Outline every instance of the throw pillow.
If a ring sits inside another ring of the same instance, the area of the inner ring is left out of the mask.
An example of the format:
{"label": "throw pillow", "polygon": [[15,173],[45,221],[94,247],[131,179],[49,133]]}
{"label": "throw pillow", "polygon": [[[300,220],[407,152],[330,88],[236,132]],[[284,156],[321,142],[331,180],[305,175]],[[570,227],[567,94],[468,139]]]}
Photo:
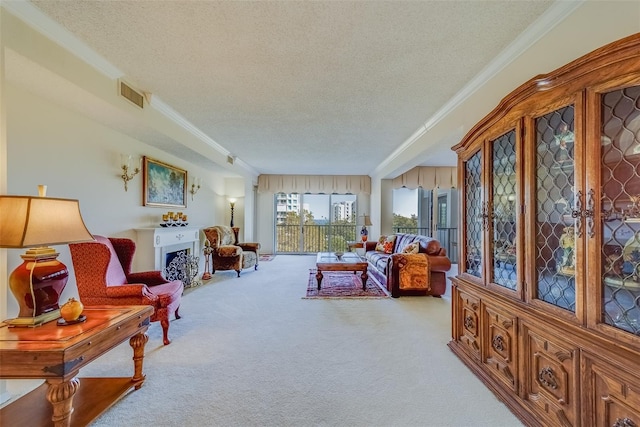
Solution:
{"label": "throw pillow", "polygon": [[418,242],[414,242],[409,244],[408,244],[403,248],[402,253],[412,254],[416,254],[419,253],[419,244]]}
{"label": "throw pillow", "polygon": [[381,236],[376,246],[376,251],[380,251],[389,254],[393,253],[393,249],[396,237],[396,235],[392,235],[388,236]]}

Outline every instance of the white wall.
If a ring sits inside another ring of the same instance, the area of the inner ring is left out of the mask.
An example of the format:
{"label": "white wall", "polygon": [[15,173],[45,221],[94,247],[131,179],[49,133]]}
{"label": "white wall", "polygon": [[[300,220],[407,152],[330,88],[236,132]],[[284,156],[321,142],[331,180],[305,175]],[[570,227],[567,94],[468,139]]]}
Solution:
{"label": "white wall", "polygon": [[[2,42],[3,32],[0,26],[0,194],[6,194],[7,190],[7,155],[6,151],[7,147],[6,138],[6,106],[4,85],[2,83],[4,80],[4,49],[2,49]],[[0,248],[0,296],[5,300],[9,298],[3,298],[7,293],[7,279],[8,275],[7,262],[7,250]],[[8,400],[11,396],[8,390],[6,381],[2,380],[0,383],[0,404]],[[0,319],[7,319],[7,303],[0,303]],[[4,9],[0,8],[0,22],[1,22]]]}
{"label": "white wall", "polygon": [[[37,195],[37,184],[47,184],[48,196],[78,199],[85,222],[91,233],[137,239],[136,228],[159,226],[163,212],[180,210],[189,216],[189,226],[204,227],[228,222],[228,204],[224,179],[234,174],[222,173],[225,166],[210,168],[205,165],[225,163],[227,159],[204,141],[169,119],[156,108],[147,106],[143,111],[117,95],[117,80],[107,76],[0,8],[0,50],[2,59],[0,77],[0,194]],[[187,171],[189,177],[198,176],[202,181],[201,187],[193,199],[187,194],[187,208],[142,207],[142,173],[138,174],[129,184],[129,190],[125,192],[120,165],[120,154],[151,157]],[[0,314],[3,319],[17,315],[18,307],[7,286],[8,272],[21,263],[21,250],[0,250],[0,295],[9,295],[0,299]],[[59,259],[70,269],[69,281],[60,301],[78,295],[68,246],[55,246],[60,253]],[[244,218],[243,203],[235,207],[238,219]],[[245,176],[234,180],[234,185],[242,187]],[[134,269],[142,268],[138,259],[134,258]],[[138,251],[145,250],[138,241]],[[253,194],[247,197],[252,204]]]}
{"label": "white wall", "polygon": [[[188,215],[190,225],[201,227],[214,224],[223,219],[218,206],[221,200],[225,205],[223,178],[202,169],[104,126],[75,112],[64,108],[12,84],[6,84],[4,88],[7,101],[7,149],[9,162],[7,168],[7,194],[37,195],[37,184],[44,184],[48,186],[47,196],[78,199],[84,220],[89,230],[96,234],[137,239],[135,228],[159,226],[161,215],[168,210],[179,210]],[[186,170],[191,174],[202,178],[202,186],[192,202],[190,193],[187,198],[187,207],[183,209],[142,206],[142,174],[138,174],[129,184],[129,189],[125,192],[119,169],[120,153],[128,153],[138,156],[145,155]],[[70,268],[70,276],[61,301],[78,295],[67,246],[56,246],[61,255],[59,259]],[[8,263],[11,268],[20,264],[22,250],[9,250]],[[10,297],[8,311],[9,316],[17,314],[17,303]]]}

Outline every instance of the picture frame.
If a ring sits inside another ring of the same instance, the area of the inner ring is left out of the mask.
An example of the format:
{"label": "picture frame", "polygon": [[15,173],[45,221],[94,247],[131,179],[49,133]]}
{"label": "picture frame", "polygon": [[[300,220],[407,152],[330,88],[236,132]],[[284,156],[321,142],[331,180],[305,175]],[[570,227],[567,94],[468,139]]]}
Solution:
{"label": "picture frame", "polygon": [[144,156],[143,159],[143,206],[158,207],[165,207],[186,208],[187,200],[187,171],[157,160]]}

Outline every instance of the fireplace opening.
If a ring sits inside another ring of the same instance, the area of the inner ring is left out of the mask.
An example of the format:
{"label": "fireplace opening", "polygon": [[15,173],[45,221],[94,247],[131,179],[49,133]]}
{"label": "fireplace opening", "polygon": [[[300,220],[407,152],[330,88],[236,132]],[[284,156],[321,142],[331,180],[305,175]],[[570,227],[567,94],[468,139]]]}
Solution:
{"label": "fireplace opening", "polygon": [[166,253],[165,258],[165,266],[164,273],[165,279],[172,281],[175,280],[181,280],[186,288],[199,285],[200,281],[197,280],[199,257],[197,257],[190,255],[190,248],[185,248]]}
{"label": "fireplace opening", "polygon": [[166,253],[165,258],[165,265],[169,265],[173,259],[177,257],[181,254],[190,255],[190,248],[186,248],[186,249],[179,250],[171,252]]}
{"label": "fireplace opening", "polygon": [[165,268],[165,278],[170,281],[180,279],[180,272],[175,268],[171,268],[177,264],[175,263],[170,263],[175,259],[180,257],[181,254],[184,257],[188,257],[190,254],[190,248],[181,249],[169,252],[166,253],[164,262]]}

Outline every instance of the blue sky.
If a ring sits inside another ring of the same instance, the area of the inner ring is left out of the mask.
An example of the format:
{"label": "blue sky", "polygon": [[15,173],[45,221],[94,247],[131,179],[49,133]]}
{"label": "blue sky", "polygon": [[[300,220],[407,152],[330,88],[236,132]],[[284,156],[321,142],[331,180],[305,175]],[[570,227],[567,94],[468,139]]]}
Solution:
{"label": "blue sky", "polygon": [[393,191],[393,205],[394,207],[393,212],[400,215],[407,217],[411,217],[411,215],[417,215],[417,189],[411,190],[405,188],[401,188]]}

